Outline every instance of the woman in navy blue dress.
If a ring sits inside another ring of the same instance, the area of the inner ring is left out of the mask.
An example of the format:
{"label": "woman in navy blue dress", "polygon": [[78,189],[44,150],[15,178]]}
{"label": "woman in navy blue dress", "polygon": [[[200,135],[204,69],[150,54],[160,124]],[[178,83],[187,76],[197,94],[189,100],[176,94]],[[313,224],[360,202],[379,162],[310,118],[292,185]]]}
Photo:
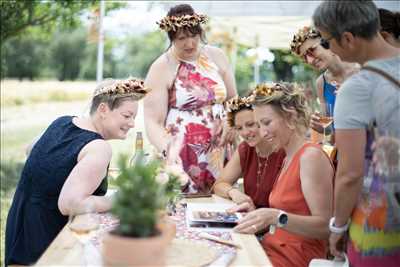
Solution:
{"label": "woman in navy blue dress", "polygon": [[105,140],[114,139],[125,139],[129,129],[133,128],[138,106],[137,101],[143,97],[149,90],[143,86],[143,80],[129,79],[124,81],[107,80],[100,84],[96,89],[93,96],[89,117],[81,117],[64,116],[57,119],[50,125],[32,147],[22,172],[7,219],[5,250],[5,265],[18,264],[29,265],[35,263],[57,235],[67,223],[69,214],[84,212],[84,207],[91,204],[97,212],[104,212],[110,209],[111,205],[110,199],[104,196],[107,190],[107,183],[106,176],[112,153],[110,144]]}

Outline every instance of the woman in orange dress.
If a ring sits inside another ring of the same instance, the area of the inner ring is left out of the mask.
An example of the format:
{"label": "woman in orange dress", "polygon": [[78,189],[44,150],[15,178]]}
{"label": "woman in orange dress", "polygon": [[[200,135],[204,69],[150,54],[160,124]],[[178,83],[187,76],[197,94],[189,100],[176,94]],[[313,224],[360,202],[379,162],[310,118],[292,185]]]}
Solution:
{"label": "woman in orange dress", "polygon": [[259,124],[261,135],[276,146],[285,149],[286,157],[280,174],[274,185],[269,197],[270,208],[262,208],[254,210],[246,203],[239,205],[232,210],[246,210],[250,211],[239,223],[234,229],[239,232],[252,234],[269,228],[262,241],[263,246],[274,267],[301,266],[307,267],[313,258],[325,258],[327,254],[327,240],[329,233],[327,225],[332,213],[333,180],[334,170],[330,159],[318,145],[306,142],[305,133],[309,125],[309,116],[304,95],[295,84],[284,83],[258,85],[255,90],[254,110],[256,120]]}
{"label": "woman in orange dress", "polygon": [[[261,138],[258,125],[255,121],[250,97],[244,97],[236,96],[227,102],[227,117],[228,125],[236,130],[239,135],[243,140],[240,144],[214,184],[214,192],[218,195],[225,198],[229,198],[238,205],[244,202],[248,202],[256,208],[269,207],[268,197],[272,189],[273,184],[279,173],[285,154],[282,149],[275,151],[272,144]],[[233,186],[241,176],[243,179],[244,193]]]}

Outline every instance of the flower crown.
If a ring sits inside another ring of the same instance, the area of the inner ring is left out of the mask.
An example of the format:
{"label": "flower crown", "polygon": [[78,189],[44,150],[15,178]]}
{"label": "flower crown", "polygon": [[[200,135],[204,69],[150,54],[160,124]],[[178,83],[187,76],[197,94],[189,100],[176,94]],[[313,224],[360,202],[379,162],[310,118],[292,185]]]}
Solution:
{"label": "flower crown", "polygon": [[278,83],[262,83],[257,85],[253,92],[254,96],[271,96],[277,91],[282,91],[283,89],[282,85]]}
{"label": "flower crown", "polygon": [[120,96],[133,96],[138,100],[139,100],[145,96],[151,89],[144,86],[144,81],[140,79],[129,77],[131,78],[129,78],[125,80],[121,80],[117,81],[111,85],[103,87],[95,91],[93,97],[104,94]]}
{"label": "flower crown", "polygon": [[225,103],[226,109],[226,110],[228,113],[235,112],[239,111],[244,108],[248,108],[251,107],[254,97],[251,95],[247,97],[241,97],[237,95],[236,96],[232,98]]}
{"label": "flower crown", "polygon": [[227,113],[227,122],[230,127],[234,127],[235,125],[235,113],[247,108],[250,109],[252,106],[253,101],[255,96],[251,95],[247,97],[241,97],[237,95],[231,99],[225,102],[225,106]]}
{"label": "flower crown", "polygon": [[299,49],[302,44],[308,39],[313,39],[321,37],[320,33],[313,28],[308,26],[305,26],[297,32],[293,37],[292,41],[290,45],[291,51],[296,54],[299,55],[300,53]]}
{"label": "flower crown", "polygon": [[161,29],[167,32],[171,31],[177,31],[179,27],[180,28],[185,27],[192,27],[197,26],[197,25],[206,23],[208,21],[208,17],[206,15],[198,14],[191,14],[193,15],[185,14],[187,15],[175,16],[167,16],[158,22],[155,22],[159,25],[160,29]]}

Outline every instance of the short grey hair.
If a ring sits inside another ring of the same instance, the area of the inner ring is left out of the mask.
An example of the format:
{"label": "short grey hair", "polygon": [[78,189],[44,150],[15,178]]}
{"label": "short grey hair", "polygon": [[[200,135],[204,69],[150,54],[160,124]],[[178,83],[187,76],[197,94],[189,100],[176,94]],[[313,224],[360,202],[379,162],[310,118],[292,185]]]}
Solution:
{"label": "short grey hair", "polygon": [[342,33],[349,32],[356,36],[369,40],[376,36],[380,29],[380,25],[378,9],[372,0],[354,0],[350,1],[346,0],[338,0],[334,1],[330,0],[326,0],[320,4],[314,12],[312,17],[315,27],[331,34],[335,39],[340,40]]}

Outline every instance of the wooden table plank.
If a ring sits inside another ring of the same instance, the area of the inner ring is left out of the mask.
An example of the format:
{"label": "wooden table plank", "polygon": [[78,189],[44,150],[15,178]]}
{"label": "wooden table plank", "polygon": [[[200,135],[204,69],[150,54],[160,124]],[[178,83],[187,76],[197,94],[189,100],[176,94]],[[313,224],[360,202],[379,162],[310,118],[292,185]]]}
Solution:
{"label": "wooden table plank", "polygon": [[[44,266],[55,265],[60,266],[83,265],[84,261],[83,252],[83,247],[66,225],[63,229],[41,257],[35,265],[36,266]],[[232,233],[232,239],[243,247],[243,249],[237,249],[237,256],[230,266],[234,267],[237,266],[258,266],[273,267],[269,260],[262,247],[255,236],[251,235]],[[233,202],[214,195],[212,198],[205,198],[185,199],[186,202],[201,203],[231,203]]]}

